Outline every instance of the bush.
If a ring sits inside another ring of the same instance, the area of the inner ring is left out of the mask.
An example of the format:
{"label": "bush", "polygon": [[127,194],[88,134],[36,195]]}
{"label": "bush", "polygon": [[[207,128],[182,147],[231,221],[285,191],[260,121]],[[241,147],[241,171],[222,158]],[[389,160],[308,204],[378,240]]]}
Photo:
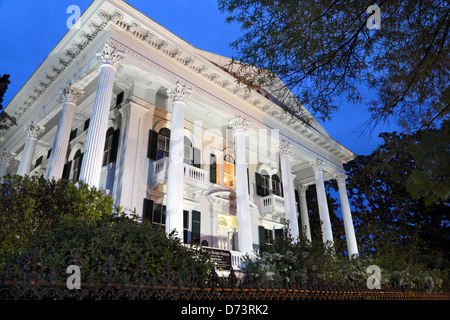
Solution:
{"label": "bush", "polygon": [[112,197],[101,194],[102,192],[83,183],[64,180],[50,181],[34,176],[15,176],[6,176],[0,186],[0,270],[8,265],[15,276],[20,277],[24,265],[36,249],[45,267],[44,277],[54,269],[60,275],[65,275],[67,264],[75,264],[72,260],[75,254],[78,255],[83,277],[87,277],[91,271],[95,281],[102,281],[104,277],[102,270],[111,254],[119,276],[124,272],[131,276],[142,260],[150,273],[160,280],[167,263],[169,263],[176,281],[193,267],[199,277],[206,275],[211,267],[207,256],[200,254],[198,250],[189,250],[175,237],[167,237],[163,231],[153,229],[148,221],[139,222],[137,217],[130,217],[120,212],[120,208],[115,206]]}
{"label": "bush", "polygon": [[408,253],[394,251],[376,256],[361,255],[350,260],[347,255],[329,249],[320,242],[309,243],[304,238],[293,244],[289,232],[285,232],[283,236],[276,239],[274,243],[266,246],[262,252],[254,259],[247,258],[243,271],[250,274],[255,278],[261,278],[266,276],[273,281],[279,273],[282,281],[286,282],[293,278],[296,282],[311,285],[316,281],[321,286],[332,285],[336,283],[345,284],[352,283],[364,288],[370,275],[366,270],[371,265],[378,265],[381,270],[381,287],[392,286],[406,286],[412,288],[420,287],[429,290],[448,288],[449,284],[448,269],[430,268],[425,264],[410,258]]}
{"label": "bush", "polygon": [[64,179],[48,181],[36,176],[7,175],[0,184],[0,266],[9,256],[18,254],[19,249],[31,243],[36,235],[40,235],[49,231],[63,222],[76,221],[82,221],[88,223],[93,222],[104,216],[111,216],[116,209],[112,197],[103,195],[100,191],[83,183],[70,181]]}
{"label": "bush", "polygon": [[[171,236],[167,237],[163,231],[155,229],[147,220],[140,222],[123,214],[119,214],[112,216],[105,216],[90,223],[80,220],[61,223],[50,232],[37,237],[30,245],[22,250],[20,256],[9,262],[10,267],[16,275],[20,275],[21,269],[28,258],[32,255],[34,250],[38,250],[47,275],[54,268],[58,275],[64,275],[68,264],[80,264],[82,277],[86,278],[92,271],[93,281],[102,282],[106,278],[102,271],[110,255],[113,259],[119,280],[125,271],[130,278],[143,260],[150,277],[154,276],[157,280],[161,280],[167,264],[167,262],[172,270],[171,274],[175,283],[180,277],[184,280],[191,267],[198,277],[206,277],[211,267],[208,257],[202,254],[197,250],[190,250],[183,246],[179,239]],[[79,261],[72,260],[76,253],[79,257]]]}

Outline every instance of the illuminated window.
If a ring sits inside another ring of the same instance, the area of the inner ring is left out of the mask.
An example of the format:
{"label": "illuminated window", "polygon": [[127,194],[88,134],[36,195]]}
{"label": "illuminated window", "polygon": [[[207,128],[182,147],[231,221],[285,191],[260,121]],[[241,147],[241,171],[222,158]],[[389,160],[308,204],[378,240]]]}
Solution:
{"label": "illuminated window", "polygon": [[224,158],[224,186],[230,188],[235,189],[235,161],[233,157],[231,155],[227,154]]}

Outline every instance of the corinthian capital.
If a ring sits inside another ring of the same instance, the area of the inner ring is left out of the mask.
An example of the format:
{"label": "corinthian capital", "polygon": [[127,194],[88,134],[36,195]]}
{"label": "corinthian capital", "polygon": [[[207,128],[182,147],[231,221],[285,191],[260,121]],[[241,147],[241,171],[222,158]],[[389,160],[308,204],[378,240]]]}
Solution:
{"label": "corinthian capital", "polygon": [[344,183],[345,185],[345,182],[348,177],[348,176],[343,173],[341,173],[334,176],[334,177],[337,181],[339,183]]}
{"label": "corinthian capital", "polygon": [[37,139],[38,135],[44,132],[45,131],[45,127],[39,125],[32,122],[31,123],[27,125],[24,129],[27,134],[27,138],[36,139]]}
{"label": "corinthian capital", "polygon": [[282,140],[280,143],[279,150],[280,148],[280,155],[289,155],[291,153],[292,149],[292,144],[289,142],[285,140]]}
{"label": "corinthian capital", "polygon": [[237,130],[245,131],[247,127],[248,123],[248,121],[240,116],[239,116],[229,121],[228,125],[229,127],[230,128],[236,131]]}
{"label": "corinthian capital", "polygon": [[0,153],[0,162],[3,163],[9,164],[14,158],[16,154],[14,153],[7,152],[6,150],[1,150]]}
{"label": "corinthian capital", "polygon": [[85,92],[75,87],[69,85],[63,90],[64,102],[67,103],[72,103],[76,105],[78,102],[83,96]]}
{"label": "corinthian capital", "polygon": [[322,173],[323,171],[323,166],[324,162],[321,160],[318,159],[312,162],[311,163],[310,165],[313,169],[315,174],[316,173]]}
{"label": "corinthian capital", "polygon": [[172,97],[173,101],[173,102],[177,102],[177,101],[185,103],[187,98],[191,93],[192,90],[185,85],[179,82],[177,82],[175,89],[171,89],[169,92],[169,96]]}
{"label": "corinthian capital", "polygon": [[120,62],[124,59],[125,55],[125,54],[109,44],[110,43],[105,43],[104,47],[101,53],[97,54],[97,57],[101,59],[103,64],[107,64],[111,65],[116,68]]}
{"label": "corinthian capital", "polygon": [[298,189],[299,194],[306,194],[307,188],[308,190],[308,185],[300,184],[302,185],[298,186],[297,191]]}

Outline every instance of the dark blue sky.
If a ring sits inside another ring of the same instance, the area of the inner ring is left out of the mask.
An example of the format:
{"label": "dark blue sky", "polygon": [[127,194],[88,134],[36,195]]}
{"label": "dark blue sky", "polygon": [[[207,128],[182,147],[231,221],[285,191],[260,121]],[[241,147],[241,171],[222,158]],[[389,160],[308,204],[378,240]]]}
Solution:
{"label": "dark blue sky", "polygon": [[[78,5],[83,13],[93,1],[84,0],[0,0],[1,41],[2,45],[0,52],[0,74],[10,74],[11,83],[4,98],[4,105],[6,106],[65,34],[68,30],[66,24],[70,15],[66,9],[71,5]],[[198,48],[216,53],[230,58],[234,53],[228,45],[239,36],[240,32],[238,25],[226,25],[225,16],[219,12],[216,0],[128,0],[127,2],[172,32]],[[344,104],[339,111],[334,114],[331,121],[322,124],[332,137],[357,154],[369,154],[381,141],[378,137],[379,132],[390,131],[389,126],[377,128],[372,132],[365,132],[362,136],[359,131],[361,127],[369,117],[365,104],[358,105]]]}

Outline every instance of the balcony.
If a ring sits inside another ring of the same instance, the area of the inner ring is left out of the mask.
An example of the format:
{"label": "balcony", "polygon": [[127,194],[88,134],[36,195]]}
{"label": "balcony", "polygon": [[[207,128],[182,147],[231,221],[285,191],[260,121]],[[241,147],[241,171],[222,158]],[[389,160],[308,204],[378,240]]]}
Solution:
{"label": "balcony", "polygon": [[263,217],[267,219],[274,220],[278,220],[285,215],[284,198],[273,194],[268,196],[260,198],[260,207],[259,205],[260,212]]}
{"label": "balcony", "polygon": [[[183,169],[184,176],[184,183],[194,188],[205,189],[209,189],[209,172],[203,170],[193,166],[184,164],[184,171]],[[161,184],[165,184],[167,182],[168,168],[168,157],[165,157],[152,163],[152,180],[153,188]]]}

